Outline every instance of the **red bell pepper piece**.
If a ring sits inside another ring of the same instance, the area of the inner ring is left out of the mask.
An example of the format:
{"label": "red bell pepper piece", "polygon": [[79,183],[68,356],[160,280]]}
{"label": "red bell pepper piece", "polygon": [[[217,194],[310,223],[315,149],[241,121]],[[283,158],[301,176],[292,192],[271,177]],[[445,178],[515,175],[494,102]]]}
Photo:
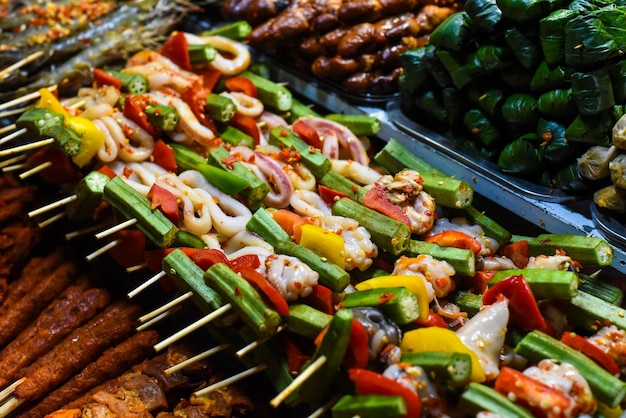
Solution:
{"label": "red bell pepper piece", "polygon": [[223,251],[215,249],[210,249],[200,249],[192,254],[190,256],[191,260],[195,262],[202,270],[206,270],[215,264],[222,263],[228,265],[230,261]]}
{"label": "red bell pepper piece", "polygon": [[49,183],[57,185],[76,182],[81,178],[81,174],[72,163],[69,157],[60,150],[52,147],[43,147],[30,156],[27,162],[30,166],[34,167],[50,161],[52,165],[40,171],[39,174],[43,179]]}
{"label": "red bell pepper piece", "polygon": [[93,73],[94,79],[98,85],[110,85],[121,91],[122,86],[122,81],[118,78],[98,68],[94,68]]}
{"label": "red bell pepper piece", "polygon": [[215,122],[206,116],[205,109],[206,98],[210,91],[210,90],[200,85],[195,85],[181,94],[181,98],[190,108],[192,112],[201,124],[216,133],[217,133],[217,128]]}
{"label": "red bell pepper piece", "polygon": [[146,240],[145,234],[141,231],[137,229],[125,229],[115,233],[114,238],[119,240],[119,243],[110,249],[108,253],[116,263],[125,268],[140,265],[145,262],[144,256]]}
{"label": "red bell pepper piece", "polygon": [[423,327],[429,327],[434,326],[449,329],[448,325],[444,319],[439,315],[431,310],[429,310],[429,315],[426,320],[422,320],[418,319],[419,320],[414,321],[415,324]]}
{"label": "red bell pepper piece", "polygon": [[449,230],[450,231],[445,231],[429,236],[424,239],[425,242],[434,243],[444,247],[451,247],[470,250],[475,254],[479,254],[482,249],[481,245],[477,239],[463,232],[459,231]]}
{"label": "red bell pepper piece", "polygon": [[144,110],[147,105],[147,100],[143,97],[139,95],[126,95],[124,101],[123,112],[124,116],[128,118],[153,137],[157,135],[156,129],[148,122],[147,116]]}
{"label": "red bell pepper piece", "polygon": [[255,85],[249,78],[242,76],[237,76],[229,78],[225,81],[225,85],[228,90],[232,92],[240,92],[254,98],[258,98],[258,93],[257,89]]}
{"label": "red bell pepper piece", "polygon": [[314,286],[313,285],[311,294],[304,298],[303,301],[307,304],[325,313],[333,316],[335,312],[335,308],[333,300],[334,295],[332,291],[328,288],[322,285],[318,284]]}
{"label": "red bell pepper piece", "polygon": [[578,351],[585,355],[598,364],[610,373],[614,375],[619,375],[621,371],[620,368],[614,360],[603,350],[589,341],[589,340],[573,332],[566,331],[561,338],[561,342]]}
{"label": "red bell pepper piece", "polygon": [[256,122],[254,118],[240,113],[236,113],[228,122],[228,124],[238,129],[246,134],[250,136],[254,139],[254,144],[257,145],[260,143],[260,134],[259,129]]}
{"label": "red bell pepper piece", "polygon": [[242,265],[237,267],[237,272],[268,300],[273,306],[277,313],[283,316],[289,315],[289,306],[284,298],[270,283],[263,275],[254,269],[244,265]]}
{"label": "red bell pepper piece", "polygon": [[403,223],[411,229],[411,224],[409,219],[402,209],[389,201],[383,187],[378,183],[374,183],[368,192],[362,197],[362,204],[369,208],[392,218],[399,222]]}
{"label": "red bell pepper piece", "polygon": [[242,266],[249,267],[255,269],[260,266],[260,261],[258,256],[254,254],[246,254],[229,261],[228,265],[232,270],[237,271]]}
{"label": "red bell pepper piece", "polygon": [[530,255],[529,248],[529,242],[526,240],[522,240],[507,244],[500,249],[500,254],[508,258],[513,261],[515,265],[519,268],[525,268],[528,263]]}
{"label": "red bell pepper piece", "polygon": [[213,91],[218,83],[222,75],[221,71],[217,70],[218,69],[208,68],[210,69],[198,70],[196,72],[201,78],[203,87],[209,92]]}
{"label": "red bell pepper piece", "polygon": [[479,270],[472,276],[463,276],[461,280],[459,280],[460,288],[467,290],[473,293],[479,294],[483,294],[487,289],[488,284],[491,280],[496,271],[490,270]]}
{"label": "red bell pepper piece", "polygon": [[287,362],[287,365],[290,373],[295,374],[299,373],[306,362],[311,359],[311,356],[306,353],[293,339],[288,336],[286,336],[283,341],[284,343],[284,350]]}
{"label": "red bell pepper piece", "polygon": [[158,208],[172,223],[177,224],[179,215],[177,199],[170,191],[156,184],[153,184],[148,193],[147,197],[151,202],[151,208],[154,209]]}
{"label": "red bell pepper piece", "polygon": [[348,370],[349,379],[354,382],[357,392],[361,395],[367,395],[376,394],[380,395],[401,396],[406,403],[407,409],[406,417],[419,417],[421,413],[421,402],[416,392],[401,383],[397,381],[370,370],[362,368],[353,368]]}
{"label": "red bell pepper piece", "polygon": [[369,339],[367,331],[360,321],[357,319],[353,319],[351,326],[350,336],[347,350],[344,359],[344,363],[347,368],[365,369],[369,362]]}
{"label": "red bell pepper piece", "polygon": [[483,295],[483,304],[488,305],[492,304],[499,300],[502,295],[509,300],[509,308],[511,312],[511,319],[521,328],[526,331],[539,330],[548,334],[553,335],[554,331],[552,327],[544,318],[540,311],[531,289],[526,280],[521,275],[515,275],[507,278],[491,286]]}
{"label": "red bell pepper piece", "polygon": [[192,67],[189,55],[189,49],[187,40],[183,32],[177,32],[172,35],[165,41],[160,50],[161,55],[162,55],[169,59],[184,70],[191,71]]}
{"label": "red bell pepper piece", "polygon": [[495,381],[494,389],[499,392],[508,397],[513,397],[518,404],[525,407],[536,417],[555,418],[564,417],[571,401],[567,395],[558,389],[553,388],[510,367],[503,367]]}
{"label": "red bell pepper piece", "polygon": [[115,178],[118,175],[108,166],[101,166],[97,171],[108,176],[111,179]]}
{"label": "red bell pepper piece", "polygon": [[344,198],[351,198],[347,194],[331,189],[325,186],[320,184],[318,187],[318,193],[324,202],[330,205],[334,204],[337,199]]}
{"label": "red bell pepper piece", "polygon": [[150,271],[157,273],[163,270],[162,263],[163,259],[169,254],[176,249],[179,249],[184,252],[187,256],[191,257],[192,254],[200,250],[196,248],[186,247],[178,247],[174,248],[170,248],[151,250],[145,251],[144,256],[145,261],[147,266]]}
{"label": "red bell pepper piece", "polygon": [[292,126],[292,129],[297,136],[308,144],[318,149],[322,149],[323,145],[320,137],[316,130],[305,122],[301,120],[297,120]]}
{"label": "red bell pepper piece", "polygon": [[177,164],[175,158],[174,150],[162,140],[158,139],[155,143],[155,146],[152,153],[152,161],[167,170],[173,172],[177,171]]}

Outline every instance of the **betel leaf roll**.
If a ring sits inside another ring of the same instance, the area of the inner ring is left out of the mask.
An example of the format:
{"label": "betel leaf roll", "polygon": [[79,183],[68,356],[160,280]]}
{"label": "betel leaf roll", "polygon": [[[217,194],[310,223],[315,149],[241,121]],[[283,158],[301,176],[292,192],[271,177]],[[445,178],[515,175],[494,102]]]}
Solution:
{"label": "betel leaf roll", "polygon": [[467,105],[467,101],[466,94],[462,91],[454,87],[444,87],[441,92],[443,106],[447,112],[448,122],[453,125],[455,125],[462,121]]}
{"label": "betel leaf roll", "polygon": [[469,69],[465,64],[466,57],[464,53],[442,49],[439,49],[435,52],[437,57],[446,69],[455,87],[460,89],[469,84],[472,78]]}
{"label": "betel leaf roll", "polygon": [[582,176],[591,180],[599,180],[609,176],[609,162],[618,154],[618,148],[612,145],[610,146],[593,146],[591,147],[577,159],[577,165]]}
{"label": "betel leaf roll", "polygon": [[481,45],[471,57],[471,59],[468,64],[470,73],[474,76],[484,76],[512,66],[514,62],[513,59],[513,55],[509,49],[504,47],[493,45]]}
{"label": "betel leaf roll", "polygon": [[544,59],[537,67],[532,77],[530,85],[531,91],[542,92],[560,88],[566,88],[570,86],[571,75],[574,71],[570,67],[559,65],[551,66]]}
{"label": "betel leaf roll", "polygon": [[422,47],[411,49],[404,52],[399,56],[399,62],[403,71],[405,87],[412,91],[424,86],[431,75],[428,69],[427,60],[432,59],[436,59],[435,54],[435,47],[431,46]]}
{"label": "betel leaf roll", "polygon": [[595,145],[609,145],[611,140],[611,132],[613,125],[613,121],[612,112],[603,112],[602,114],[594,116],[586,116],[579,114],[569,126],[566,130],[566,135],[567,139],[573,142],[587,143]]}
{"label": "betel leaf roll", "polygon": [[476,105],[489,116],[492,117],[499,115],[500,110],[505,97],[505,92],[501,89],[496,87],[492,87],[492,83],[485,82],[487,83],[474,83],[467,87],[467,95],[470,101]]}
{"label": "betel leaf roll", "polygon": [[609,168],[610,176],[611,180],[615,186],[621,189],[626,189],[626,154],[621,153],[614,157],[609,164]]}
{"label": "betel leaf roll", "polygon": [[523,139],[519,138],[505,146],[499,155],[497,165],[504,172],[524,176],[532,175],[537,173],[541,167],[542,156],[541,151],[530,142]]}
{"label": "betel leaf roll", "polygon": [[464,124],[466,128],[476,140],[485,145],[489,145],[495,141],[500,137],[500,133],[493,124],[489,117],[479,109],[471,109],[464,115]]}
{"label": "betel leaf roll", "polygon": [[602,21],[595,14],[580,14],[567,22],[565,26],[565,63],[576,69],[583,69],[598,65],[622,54],[618,44],[610,33],[606,29]]}
{"label": "betel leaf roll", "polygon": [[622,103],[626,102],[626,60],[622,59],[617,62],[609,67],[609,76],[610,76],[613,89],[613,93],[616,103]]}
{"label": "betel leaf roll", "polygon": [[565,60],[565,54],[564,50],[565,46],[566,30],[566,23],[581,13],[581,12],[567,9],[560,9],[551,13],[539,21],[539,35],[540,43],[544,56],[545,61],[551,65],[562,64]]}
{"label": "betel leaf roll", "polygon": [[514,93],[506,98],[502,106],[501,112],[503,119],[510,123],[521,126],[535,126],[539,118],[539,112],[537,106],[537,98],[531,94],[521,93]]}
{"label": "betel leaf roll", "polygon": [[467,0],[464,5],[464,10],[479,29],[486,32],[492,32],[502,19],[502,13],[496,3],[496,0]]}
{"label": "betel leaf roll", "polygon": [[524,33],[516,26],[505,31],[505,40],[510,49],[521,66],[526,69],[530,69],[539,63],[543,59],[542,51],[537,42],[530,36]]}
{"label": "betel leaf roll", "polygon": [[597,190],[593,195],[593,200],[599,207],[608,209],[618,213],[626,213],[626,190],[620,189],[614,185],[610,185]]}
{"label": "betel leaf roll", "polygon": [[592,186],[592,182],[582,176],[576,163],[573,163],[557,171],[550,180],[552,186],[561,190],[572,193],[581,193],[588,192]]}
{"label": "betel leaf roll", "polygon": [[575,114],[577,110],[572,98],[572,89],[555,89],[540,95],[537,102],[537,106],[540,113],[545,116],[555,118],[568,118]]}
{"label": "betel leaf roll", "polygon": [[464,11],[459,11],[449,16],[431,32],[429,40],[430,44],[442,48],[457,51],[463,50],[471,38],[475,35],[476,31],[474,24],[468,14]]}
{"label": "betel leaf roll", "polygon": [[501,79],[504,83],[515,91],[530,91],[531,82],[534,74],[532,71],[529,71],[524,68],[520,66],[513,66],[508,68],[502,69],[499,73]]}
{"label": "betel leaf roll", "polygon": [[446,121],[448,116],[445,108],[439,95],[439,91],[427,90],[417,92],[414,97],[414,103],[416,107],[433,120],[439,123]]}
{"label": "betel leaf roll", "polygon": [[527,22],[534,21],[543,17],[560,7],[564,2],[560,0],[497,0],[497,4],[505,17],[517,22]]}
{"label": "betel leaf roll", "polygon": [[561,163],[567,160],[576,153],[576,147],[568,141],[565,135],[566,126],[555,121],[540,119],[537,125],[537,134],[542,141],[541,145],[544,159],[551,163]]}
{"label": "betel leaf roll", "polygon": [[579,113],[585,116],[591,116],[600,114],[604,111],[612,108],[615,104],[615,100],[609,71],[604,67],[597,70],[588,72],[576,72],[571,75],[572,96]]}
{"label": "betel leaf roll", "polygon": [[623,53],[626,46],[626,8],[616,6],[615,4],[611,4],[594,11],[593,13],[603,24],[606,30],[612,36],[618,47]]}

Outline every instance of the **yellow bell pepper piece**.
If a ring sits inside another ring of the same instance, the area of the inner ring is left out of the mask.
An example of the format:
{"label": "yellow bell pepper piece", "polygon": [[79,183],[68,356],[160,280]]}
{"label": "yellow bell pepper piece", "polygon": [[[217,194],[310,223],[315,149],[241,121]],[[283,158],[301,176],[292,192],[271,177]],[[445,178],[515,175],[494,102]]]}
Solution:
{"label": "yellow bell pepper piece", "polygon": [[63,115],[66,118],[70,117],[69,113],[52,92],[46,88],[39,89],[40,98],[38,102],[37,107],[42,108],[46,108]]}
{"label": "yellow bell pepper piece", "polygon": [[481,383],[486,380],[485,374],[477,356],[472,350],[468,348],[452,330],[439,327],[426,327],[409,331],[405,333],[400,346],[403,353],[424,352],[434,351],[445,352],[456,352],[465,353],[470,356],[472,369],[469,381],[474,382]]}
{"label": "yellow bell pepper piece", "polygon": [[334,232],[312,224],[303,224],[301,227],[301,235],[299,243],[302,246],[309,249],[326,258],[331,262],[343,268],[345,264],[345,242],[342,236]]}
{"label": "yellow bell pepper piece", "polygon": [[616,406],[615,408],[611,408],[607,405],[601,402],[598,402],[597,407],[596,413],[603,417],[610,418],[618,418],[623,417],[623,410],[620,405]]}
{"label": "yellow bell pepper piece", "polygon": [[82,142],[78,154],[72,157],[73,162],[79,167],[82,167],[92,160],[92,159],[103,145],[105,141],[105,136],[96,126],[92,121],[83,117],[77,116],[66,118],[64,123],[66,127],[72,131],[81,138]]}
{"label": "yellow bell pepper piece", "polygon": [[405,287],[412,292],[416,294],[418,300],[419,318],[421,320],[427,320],[429,316],[429,304],[426,286],[422,278],[420,277],[408,275],[392,275],[388,276],[380,276],[363,281],[355,285],[356,290],[366,290],[385,287]]}

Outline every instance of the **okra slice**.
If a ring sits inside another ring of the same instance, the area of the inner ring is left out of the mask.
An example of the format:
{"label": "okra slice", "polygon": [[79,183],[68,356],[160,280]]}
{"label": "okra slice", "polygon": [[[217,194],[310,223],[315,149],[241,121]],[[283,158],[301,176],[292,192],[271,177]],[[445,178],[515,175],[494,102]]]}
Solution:
{"label": "okra slice", "polygon": [[189,44],[188,47],[189,59],[192,64],[200,64],[210,62],[214,60],[217,55],[217,51],[214,47],[209,44]]}
{"label": "okra slice", "polygon": [[259,100],[268,106],[282,112],[290,111],[293,101],[292,93],[285,87],[249,71],[245,71],[239,75],[249,79],[256,86]]}
{"label": "okra slice", "polygon": [[367,307],[376,308],[383,312],[390,320],[400,325],[408,324],[418,319],[419,315],[419,304],[417,296],[405,287],[387,287],[383,288],[379,288],[363,290],[346,294],[341,304],[345,308]]}
{"label": "okra slice", "polygon": [[626,330],[626,311],[620,307],[610,303],[584,291],[579,289],[577,293],[570,300],[567,313],[568,321],[591,332],[596,332],[601,324],[609,323],[623,330]]}
{"label": "okra slice", "polygon": [[530,254],[531,256],[556,254],[557,250],[562,250],[574,260],[579,262],[584,265],[604,266],[608,266],[612,264],[614,251],[610,244],[601,238],[581,235],[563,234],[541,234],[535,237],[514,236],[512,241],[518,241],[523,239],[528,241]]}
{"label": "okra slice", "polygon": [[204,281],[222,297],[224,301],[230,303],[233,309],[237,314],[255,333],[260,338],[270,337],[276,333],[277,329],[281,322],[281,316],[274,310],[265,305],[261,296],[247,281],[224,264],[219,263],[212,266],[204,272]]}
{"label": "okra slice", "polygon": [[401,362],[407,362],[420,367],[424,369],[430,378],[443,383],[450,382],[457,384],[464,384],[469,380],[472,368],[471,358],[468,353],[450,352],[433,352],[424,352],[404,353],[401,357]]}
{"label": "okra slice", "polygon": [[247,21],[243,20],[239,20],[210,30],[204,31],[201,36],[223,36],[231,39],[238,40],[243,40],[251,33],[252,29],[251,25]]}
{"label": "okra slice", "polygon": [[93,215],[95,210],[102,202],[102,197],[106,184],[111,180],[108,176],[97,171],[92,171],[83,177],[76,187],[75,190],[76,199],[67,206],[66,213],[69,219],[80,222],[90,219]]}
{"label": "okra slice", "polygon": [[366,207],[347,198],[341,198],[334,203],[332,207],[333,214],[355,219],[358,223],[364,227],[370,232],[372,239],[378,247],[394,255],[399,255],[403,253],[408,249],[411,235],[411,232],[408,226],[380,213]]}
{"label": "okra slice", "polygon": [[348,196],[353,200],[360,203],[363,197],[368,192],[365,188],[352,181],[340,174],[333,171],[329,171],[319,179],[319,183],[331,189],[342,193]]}
{"label": "okra slice", "polygon": [[137,219],[137,226],[146,236],[150,241],[159,247],[164,248],[170,247],[178,234],[179,228],[166,218],[164,214],[158,209],[152,209],[150,201],[129,185],[120,177],[115,177],[106,184],[103,191],[102,198],[124,216],[128,219]]}
{"label": "okra slice", "polygon": [[330,171],[332,167],[332,162],[319,150],[309,145],[304,141],[298,137],[285,127],[276,127],[270,131],[270,135],[269,140],[270,144],[282,147],[292,148],[300,153],[301,159],[305,165],[312,173],[316,178],[320,178]]}
{"label": "okra slice", "polygon": [[288,235],[273,218],[271,214],[265,208],[259,208],[254,213],[246,225],[248,230],[257,234],[267,241],[270,245],[274,246],[281,241],[288,241],[291,239]]}
{"label": "okra slice", "polygon": [[622,289],[595,277],[582,274],[579,273],[579,291],[583,291],[591,295],[599,298],[609,303],[617,306],[621,306],[624,297],[624,293]]}
{"label": "okra slice", "polygon": [[467,386],[460,399],[459,409],[469,414],[475,415],[482,411],[488,411],[503,417],[518,418],[532,418],[533,416],[528,410],[516,404],[510,400],[504,395],[498,392],[492,388],[482,384],[471,382]]}
{"label": "okra slice", "polygon": [[372,136],[376,135],[380,132],[381,124],[380,120],[374,116],[363,114],[328,114],[323,117],[325,118],[338,123],[348,128],[354,135],[361,136]]}
{"label": "okra slice", "polygon": [[620,404],[626,395],[626,382],[611,374],[588,357],[558,340],[544,333],[534,330],[526,335],[515,347],[515,352],[525,358],[532,363],[537,363],[544,359],[551,359],[572,365],[578,370],[588,383],[592,392],[597,399],[612,408]]}
{"label": "okra slice", "polygon": [[295,98],[292,98],[292,105],[287,118],[288,123],[292,124],[296,122],[299,118],[307,116],[319,117],[323,117],[311,107],[300,101]]}
{"label": "okra slice", "polygon": [[[348,309],[339,309],[333,317],[321,342],[312,356],[311,363],[317,360],[322,356],[326,357],[325,363],[299,387],[298,392],[300,399],[313,405],[320,404],[324,399],[330,388],[332,382],[339,369],[348,346],[351,328],[354,317],[353,312]],[[303,368],[304,371],[310,363],[307,363]]]}
{"label": "okra slice", "polygon": [[469,317],[474,316],[481,309],[483,305],[482,300],[482,295],[474,293],[467,291],[459,290],[455,290],[448,295],[445,299],[458,306],[462,311],[467,313]]}
{"label": "okra slice", "polygon": [[254,148],[254,138],[246,134],[242,131],[230,125],[223,125],[219,130],[219,135],[222,140],[226,142],[235,146],[244,146],[250,148]]}
{"label": "okra slice", "polygon": [[151,125],[163,131],[170,132],[175,129],[179,121],[179,114],[175,108],[167,105],[158,104],[156,105],[147,105],[144,111]]}
{"label": "okra slice", "polygon": [[212,119],[220,123],[226,123],[234,116],[237,110],[237,107],[233,100],[225,96],[213,93],[209,93],[205,100],[205,113]]}
{"label": "okra slice", "polygon": [[295,303],[289,306],[289,315],[284,317],[283,320],[287,326],[288,331],[312,340],[314,340],[325,327],[329,324],[333,317],[306,304],[299,303]]}
{"label": "okra slice", "polygon": [[451,247],[443,247],[437,244],[411,239],[409,245],[406,255],[410,257],[415,257],[421,254],[429,255],[436,259],[446,261],[454,268],[456,273],[468,276],[474,276],[476,269],[476,259],[474,253],[470,250]]}
{"label": "okra slice", "polygon": [[173,244],[175,248],[176,247],[183,247],[201,249],[206,248],[207,244],[199,236],[192,233],[188,231],[183,230],[179,230],[179,231]]}
{"label": "okra slice", "polygon": [[147,77],[141,74],[127,74],[120,71],[110,71],[109,73],[120,80],[122,83],[122,92],[133,94],[143,94],[148,91],[149,83]]}
{"label": "okra slice", "polygon": [[58,146],[65,155],[72,157],[78,155],[82,142],[81,138],[77,134],[61,125],[55,125],[46,130],[45,135],[54,138],[56,146]]}
{"label": "okra slice", "polygon": [[528,283],[536,299],[559,300],[570,300],[577,292],[579,279],[577,273],[571,271],[557,270],[525,269],[517,269],[513,270],[505,270],[496,272],[488,284],[492,285],[511,276],[523,276]]}
{"label": "okra slice", "polygon": [[47,108],[34,108],[25,110],[15,122],[16,127],[20,129],[26,128],[28,132],[39,137],[44,136],[50,136],[47,132],[52,128],[56,126],[63,126],[64,116]]}
{"label": "okra slice", "polygon": [[470,205],[464,208],[456,210],[452,208],[451,213],[452,214],[465,217],[472,223],[481,227],[487,237],[494,239],[502,246],[510,242],[512,237],[511,232],[482,212]]}
{"label": "okra slice", "polygon": [[343,395],[331,409],[332,418],[351,418],[355,417],[366,418],[377,418],[384,417],[388,418],[403,417],[407,415],[407,409],[405,401],[401,396],[381,395]]}

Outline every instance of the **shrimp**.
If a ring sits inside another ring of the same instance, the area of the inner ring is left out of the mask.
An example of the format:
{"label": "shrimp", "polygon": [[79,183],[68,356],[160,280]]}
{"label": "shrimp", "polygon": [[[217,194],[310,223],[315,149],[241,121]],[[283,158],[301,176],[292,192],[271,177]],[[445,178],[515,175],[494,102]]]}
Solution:
{"label": "shrimp", "polygon": [[332,160],[332,171],[341,175],[362,185],[369,185],[381,179],[382,174],[370,167],[351,160]]}
{"label": "shrimp", "polygon": [[319,278],[319,274],[313,270],[307,265],[298,259],[290,256],[271,254],[265,258],[263,265],[264,269],[263,273],[272,285],[277,290],[284,296],[287,301],[291,301],[295,300],[299,297],[305,297],[310,295]]}
{"label": "shrimp", "polygon": [[451,277],[455,275],[455,270],[448,262],[441,260],[437,260],[429,255],[422,254],[411,258],[402,255],[395,263],[392,275],[405,275],[416,276],[422,279],[426,285],[428,300],[431,301],[436,297],[443,297],[450,293],[454,288],[455,284]]}
{"label": "shrimp", "polygon": [[124,69],[124,73],[144,75],[149,81],[149,88],[152,90],[162,89],[165,87],[170,87],[179,93],[183,93],[193,86],[201,81],[200,76],[191,72],[184,70],[167,58],[157,52],[150,50],[142,50],[129,59]]}

